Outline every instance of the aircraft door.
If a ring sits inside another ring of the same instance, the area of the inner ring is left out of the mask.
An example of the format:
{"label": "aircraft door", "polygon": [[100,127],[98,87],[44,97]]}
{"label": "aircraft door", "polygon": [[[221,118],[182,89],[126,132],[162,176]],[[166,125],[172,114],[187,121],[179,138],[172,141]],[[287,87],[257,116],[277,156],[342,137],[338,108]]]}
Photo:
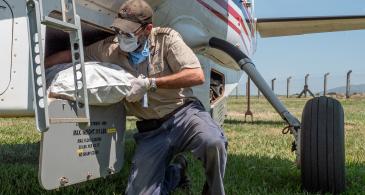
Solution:
{"label": "aircraft door", "polygon": [[[103,177],[117,173],[122,169],[124,162],[124,137],[126,121],[124,106],[120,103],[107,106],[90,106],[90,118],[91,122],[90,127],[85,128],[75,123],[51,123],[49,127],[48,131],[42,133],[42,138],[40,144],[39,181],[43,188],[49,190],[55,189]],[[49,108],[49,114],[51,118],[55,117],[70,118],[77,117],[76,106],[75,102],[58,99],[52,99]]]}
{"label": "aircraft door", "polygon": [[8,3],[4,0],[0,0],[0,24],[1,28],[0,33],[1,40],[0,49],[0,53],[2,54],[3,58],[1,59],[0,72],[0,95],[4,94],[10,85],[11,79],[12,64],[13,38],[14,16],[11,8]]}

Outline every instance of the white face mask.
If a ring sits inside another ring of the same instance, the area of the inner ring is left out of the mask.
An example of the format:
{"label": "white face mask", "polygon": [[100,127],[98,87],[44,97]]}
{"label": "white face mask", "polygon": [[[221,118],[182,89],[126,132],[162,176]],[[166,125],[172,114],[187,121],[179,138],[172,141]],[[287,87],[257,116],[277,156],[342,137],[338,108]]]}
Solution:
{"label": "white face mask", "polygon": [[134,51],[140,46],[138,42],[138,37],[137,37],[134,35],[130,37],[128,37],[125,35],[118,35],[118,38],[119,46],[121,50],[126,52],[130,52]]}

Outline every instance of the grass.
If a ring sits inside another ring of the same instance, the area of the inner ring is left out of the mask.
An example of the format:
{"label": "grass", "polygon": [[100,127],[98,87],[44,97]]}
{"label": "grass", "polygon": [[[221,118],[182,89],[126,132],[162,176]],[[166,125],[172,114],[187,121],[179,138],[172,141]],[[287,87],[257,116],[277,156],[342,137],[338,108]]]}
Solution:
{"label": "grass", "polygon": [[[225,184],[226,194],[304,194],[301,189],[300,174],[294,163],[295,156],[290,150],[292,139],[291,135],[282,135],[281,130],[285,125],[279,116],[264,98],[252,98],[252,110],[254,114],[254,122],[244,123],[245,100],[241,97],[237,98],[233,97],[228,100],[228,115],[224,124],[225,133],[229,140],[228,161],[225,178]],[[126,163],[121,172],[105,179],[100,179],[52,191],[46,191],[41,188],[37,180],[38,168],[38,157],[40,134],[36,131],[34,118],[8,118],[0,120],[0,194],[124,194],[130,166],[130,160],[133,154],[135,144],[131,136],[135,130],[132,118],[128,122],[127,127],[126,152]],[[346,148],[346,163],[347,189],[346,194],[365,194],[365,119],[365,102],[362,98],[352,100],[341,100],[345,110]],[[193,188],[190,194],[200,194],[204,181],[204,173],[200,162],[194,159],[189,154],[189,174],[193,181]],[[284,103],[293,114],[300,118],[306,99],[282,99]],[[179,191],[173,194],[184,194],[187,192]]]}

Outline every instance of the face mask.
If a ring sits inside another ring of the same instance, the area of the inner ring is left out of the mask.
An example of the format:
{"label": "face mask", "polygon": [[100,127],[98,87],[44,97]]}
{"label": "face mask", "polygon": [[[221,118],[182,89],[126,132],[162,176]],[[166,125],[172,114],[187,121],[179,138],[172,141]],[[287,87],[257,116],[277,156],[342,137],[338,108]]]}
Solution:
{"label": "face mask", "polygon": [[130,52],[128,53],[129,55],[130,62],[134,65],[139,64],[146,60],[149,55],[150,54],[149,49],[147,42],[148,41],[145,41],[143,50]]}
{"label": "face mask", "polygon": [[119,46],[122,51],[129,52],[135,51],[139,46],[138,41],[138,37],[137,37],[134,35],[133,34],[130,38],[125,35],[118,35],[118,38]]}

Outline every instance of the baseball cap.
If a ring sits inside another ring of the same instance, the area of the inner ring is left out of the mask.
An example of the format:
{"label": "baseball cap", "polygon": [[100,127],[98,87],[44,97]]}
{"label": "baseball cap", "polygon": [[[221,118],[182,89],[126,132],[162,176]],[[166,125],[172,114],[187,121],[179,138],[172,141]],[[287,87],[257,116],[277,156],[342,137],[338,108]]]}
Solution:
{"label": "baseball cap", "polygon": [[152,9],[148,3],[143,0],[127,0],[126,2],[122,4],[120,8],[118,13],[118,17],[113,21],[112,27],[117,28],[123,31],[123,32],[130,33],[134,32],[143,25],[147,24],[152,23],[153,10]]}

